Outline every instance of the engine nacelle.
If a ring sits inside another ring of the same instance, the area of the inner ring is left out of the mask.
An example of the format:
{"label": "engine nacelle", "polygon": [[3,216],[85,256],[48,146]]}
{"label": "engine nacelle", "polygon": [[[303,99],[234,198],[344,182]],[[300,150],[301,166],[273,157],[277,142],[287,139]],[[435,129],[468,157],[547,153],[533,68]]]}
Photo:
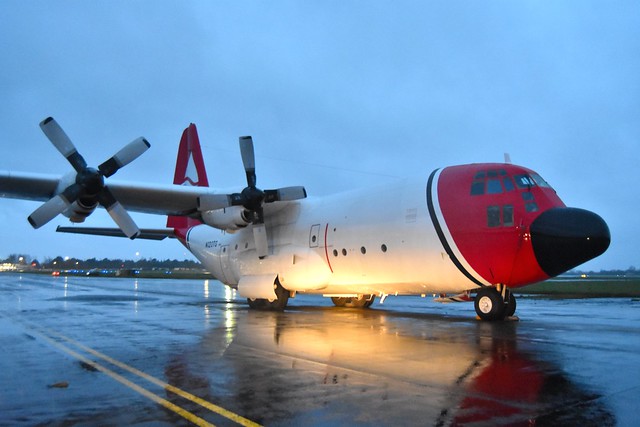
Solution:
{"label": "engine nacelle", "polygon": [[201,216],[204,223],[208,225],[222,230],[233,231],[244,228],[251,223],[247,217],[247,212],[245,208],[238,206],[232,206],[232,207],[220,209],[201,212]]}
{"label": "engine nacelle", "polygon": [[[78,223],[82,223],[96,208],[98,204],[95,200],[87,199],[89,200],[83,200],[82,198],[77,200],[65,211],[63,213],[71,222]],[[61,193],[76,181],[76,172],[70,172],[63,176],[60,180],[54,194],[56,195]]]}
{"label": "engine nacelle", "polygon": [[85,204],[80,200],[75,201],[72,205],[62,214],[68,217],[71,222],[76,223],[80,223],[84,222],[87,217],[96,209],[98,203],[89,204]]}

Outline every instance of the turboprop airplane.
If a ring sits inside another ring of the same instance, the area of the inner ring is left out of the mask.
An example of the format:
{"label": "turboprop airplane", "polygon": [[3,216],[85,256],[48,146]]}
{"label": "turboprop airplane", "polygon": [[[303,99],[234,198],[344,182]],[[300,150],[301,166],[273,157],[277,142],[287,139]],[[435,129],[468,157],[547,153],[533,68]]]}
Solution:
{"label": "turboprop airplane", "polygon": [[[219,281],[237,290],[253,309],[285,310],[289,298],[299,293],[320,294],[331,298],[335,306],[368,308],[377,296],[383,301],[389,295],[439,295],[438,301],[472,301],[481,320],[500,320],[513,315],[517,305],[511,290],[558,275],[602,254],[610,244],[610,232],[603,218],[587,210],[566,207],[551,186],[531,169],[507,163],[481,163],[438,168],[424,176],[374,188],[366,188],[319,198],[308,197],[303,186],[264,190],[258,189],[253,141],[249,135],[238,139],[248,185],[234,193],[221,193],[210,189],[196,128],[192,123],[183,133],[179,147],[173,185],[155,185],[105,180],[150,148],[145,138],[138,138],[96,168],[89,167],[67,135],[52,117],[39,124],[46,136],[75,169],[64,177],[27,173],[0,172],[0,196],[45,201],[27,219],[37,229],[61,213],[76,223],[83,222],[99,205],[107,210],[119,228],[58,227],[58,231],[152,239],[177,238]],[[167,229],[139,229],[127,211],[134,211],[168,216]]]}

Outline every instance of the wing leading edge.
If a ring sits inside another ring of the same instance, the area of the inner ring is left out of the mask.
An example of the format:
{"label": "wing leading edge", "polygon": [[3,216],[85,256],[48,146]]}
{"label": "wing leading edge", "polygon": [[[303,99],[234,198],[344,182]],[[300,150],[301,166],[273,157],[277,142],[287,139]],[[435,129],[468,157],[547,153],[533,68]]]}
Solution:
{"label": "wing leading edge", "polygon": [[[160,185],[110,181],[109,186],[113,194],[127,210],[137,212],[164,215],[175,215],[182,216],[197,215],[198,198],[203,196],[217,194],[212,189],[205,187],[195,187],[176,185]],[[0,171],[0,197],[12,198],[36,201],[46,201],[55,195],[56,191],[64,177],[60,176],[32,173],[5,171]]]}

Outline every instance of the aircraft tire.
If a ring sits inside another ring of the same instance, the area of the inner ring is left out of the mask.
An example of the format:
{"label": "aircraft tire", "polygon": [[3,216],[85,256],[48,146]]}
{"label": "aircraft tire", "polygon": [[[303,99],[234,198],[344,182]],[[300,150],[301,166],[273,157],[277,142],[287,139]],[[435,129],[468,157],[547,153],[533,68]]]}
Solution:
{"label": "aircraft tire", "polygon": [[336,307],[345,307],[347,302],[347,298],[343,297],[331,297],[331,299],[333,303]]}
{"label": "aircraft tire", "polygon": [[277,298],[276,300],[272,301],[265,299],[253,299],[247,298],[247,301],[251,309],[259,310],[264,311],[284,311],[287,306],[290,293],[288,290],[284,289],[276,277],[275,286],[275,291]]}
{"label": "aircraft tire", "polygon": [[[496,288],[490,287],[484,287],[478,291],[474,301],[474,306],[478,317],[482,320],[488,321],[503,320],[506,312],[506,305],[501,295]],[[514,312],[515,310],[515,302],[514,304]]]}
{"label": "aircraft tire", "polygon": [[369,308],[373,303],[375,299],[375,295],[361,295],[358,297],[330,297],[335,306],[339,307],[354,308]]}

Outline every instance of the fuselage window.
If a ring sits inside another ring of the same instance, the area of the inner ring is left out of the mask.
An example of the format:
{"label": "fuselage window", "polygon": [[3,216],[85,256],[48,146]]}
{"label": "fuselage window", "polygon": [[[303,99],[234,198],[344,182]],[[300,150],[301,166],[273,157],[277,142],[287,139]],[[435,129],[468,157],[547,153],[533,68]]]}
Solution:
{"label": "fuselage window", "polygon": [[498,206],[488,206],[487,209],[487,223],[488,227],[499,227],[500,225],[500,207]]}
{"label": "fuselage window", "polygon": [[538,211],[538,207],[537,203],[533,202],[528,202],[530,203],[525,203],[525,208],[527,212],[536,212]]}
{"label": "fuselage window", "polygon": [[521,195],[523,200],[527,201],[531,201],[534,200],[534,194],[530,192],[522,192]]}
{"label": "fuselage window", "polygon": [[503,225],[506,226],[513,226],[514,224],[513,209],[513,205],[507,205],[503,206]]}
{"label": "fuselage window", "polygon": [[503,192],[501,184],[499,179],[489,179],[487,182],[487,193],[490,194],[499,194]]}

